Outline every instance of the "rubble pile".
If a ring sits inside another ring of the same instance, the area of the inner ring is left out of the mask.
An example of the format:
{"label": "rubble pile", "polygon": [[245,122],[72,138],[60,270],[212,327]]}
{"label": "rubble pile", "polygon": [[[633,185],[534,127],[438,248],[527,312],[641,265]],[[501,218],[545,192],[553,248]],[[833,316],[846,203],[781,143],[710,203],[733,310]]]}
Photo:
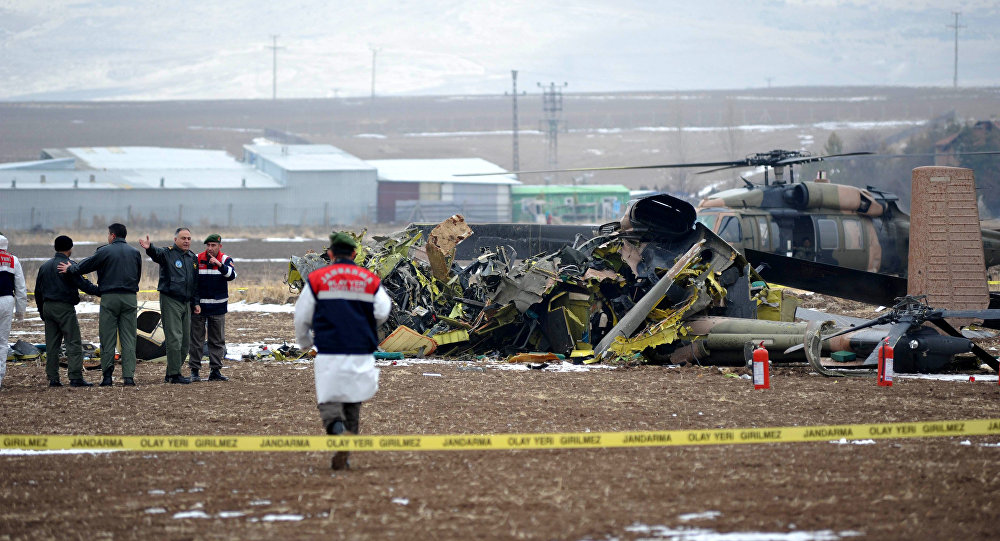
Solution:
{"label": "rubble pile", "polygon": [[[511,246],[477,246],[479,256],[462,264],[454,259],[458,243],[475,242],[475,233],[459,214],[435,226],[425,238],[422,228],[414,225],[391,235],[364,239],[364,232],[355,236],[360,242],[356,262],[377,273],[394,304],[389,319],[380,327],[381,351],[449,357],[496,354],[516,360],[536,360],[531,352],[554,354],[583,362],[643,355],[649,361],[695,360],[708,351],[691,345],[703,338],[692,331],[689,323],[704,316],[756,317],[757,298],[763,298],[764,292],[750,290],[751,268],[738,252],[694,220],[694,210],[688,204],[665,195],[635,201],[621,221],[601,226],[592,238],[582,238],[556,251],[519,257]],[[324,253],[291,258],[287,283],[294,289],[302,289],[307,273],[327,263]]]}

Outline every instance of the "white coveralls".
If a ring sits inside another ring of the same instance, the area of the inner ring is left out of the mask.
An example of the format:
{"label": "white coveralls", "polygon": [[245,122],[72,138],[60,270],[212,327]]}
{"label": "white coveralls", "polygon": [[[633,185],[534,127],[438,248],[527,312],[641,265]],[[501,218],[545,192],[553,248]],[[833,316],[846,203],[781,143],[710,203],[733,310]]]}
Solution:
{"label": "white coveralls", "polygon": [[[27,306],[27,289],[19,259],[12,255],[8,256],[14,260],[12,266],[7,258],[0,258],[0,273],[8,273],[13,274],[14,282],[14,295],[6,295],[0,296],[0,386],[6,373],[6,362],[9,351],[9,336],[13,319],[16,313],[18,319],[22,320],[25,314]],[[0,253],[7,255],[8,239],[0,234]]]}
{"label": "white coveralls", "polygon": [[[321,404],[330,402],[353,403],[362,402],[373,397],[377,391],[379,371],[375,366],[375,360],[373,354],[318,354],[315,359],[314,366],[317,402]],[[296,303],[294,319],[297,343],[302,350],[307,350],[313,346],[312,324],[315,307],[315,299],[310,285],[307,281]],[[383,323],[388,317],[392,304],[391,300],[383,287],[379,287],[375,295],[373,310],[375,319],[378,324]]]}

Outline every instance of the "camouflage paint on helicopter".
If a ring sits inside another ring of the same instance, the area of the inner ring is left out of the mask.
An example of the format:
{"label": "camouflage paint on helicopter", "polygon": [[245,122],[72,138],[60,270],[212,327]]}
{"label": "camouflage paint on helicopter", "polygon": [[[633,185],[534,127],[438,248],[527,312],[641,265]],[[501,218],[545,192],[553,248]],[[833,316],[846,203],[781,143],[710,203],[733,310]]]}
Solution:
{"label": "camouflage paint on helicopter", "polygon": [[[735,246],[773,253],[866,271],[906,276],[909,247],[910,216],[899,208],[896,196],[890,193],[830,183],[824,180],[785,184],[780,181],[767,186],[755,186],[724,191],[710,196],[699,204],[697,220]],[[1000,233],[983,229],[984,251],[987,266],[1000,264]]]}

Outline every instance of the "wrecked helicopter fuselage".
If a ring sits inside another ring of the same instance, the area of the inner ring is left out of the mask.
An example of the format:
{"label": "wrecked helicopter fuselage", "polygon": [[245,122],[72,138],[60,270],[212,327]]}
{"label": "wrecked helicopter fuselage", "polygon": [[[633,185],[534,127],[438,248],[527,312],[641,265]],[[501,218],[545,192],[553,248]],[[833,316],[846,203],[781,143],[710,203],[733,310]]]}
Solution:
{"label": "wrecked helicopter fuselage", "polygon": [[[743,365],[753,344],[762,343],[775,347],[774,362],[809,362],[842,346],[866,356],[871,344],[848,333],[842,340],[814,340],[814,347],[783,353],[786,347],[807,342],[810,336],[841,331],[834,326],[791,322],[795,300],[768,286],[739,252],[697,221],[693,206],[669,195],[662,194],[631,201],[622,219],[599,227],[590,235],[576,235],[574,241],[557,249],[519,258],[514,246],[518,237],[505,237],[512,242],[498,245],[505,227],[513,230],[522,224],[489,224],[482,227],[490,232],[486,243],[457,215],[430,229],[412,226],[395,234],[364,239],[356,262],[376,272],[394,303],[389,319],[379,330],[382,350],[415,354],[454,357],[489,354],[512,355],[544,351],[587,362],[642,357],[651,362]],[[310,269],[326,264],[320,255],[312,254],[291,261],[288,284],[295,289]],[[460,244],[468,259],[456,258]],[[780,306],[783,302],[792,304],[791,311]]]}

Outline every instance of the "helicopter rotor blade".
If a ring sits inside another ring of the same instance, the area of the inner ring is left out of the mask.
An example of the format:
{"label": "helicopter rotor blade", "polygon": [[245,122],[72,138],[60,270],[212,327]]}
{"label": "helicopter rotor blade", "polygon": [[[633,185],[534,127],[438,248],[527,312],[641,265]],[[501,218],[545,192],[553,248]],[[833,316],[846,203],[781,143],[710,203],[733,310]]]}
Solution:
{"label": "helicopter rotor blade", "polygon": [[867,155],[873,155],[873,152],[865,151],[856,152],[832,154],[817,156],[808,156],[788,158],[774,162],[773,166],[781,166],[790,165],[820,161],[831,158]]}
{"label": "helicopter rotor blade", "polygon": [[[972,351],[980,361],[987,365],[995,371],[1000,373],[1000,362],[992,355],[983,348],[977,344],[973,343],[972,347]],[[935,318],[928,321],[944,331],[948,334],[955,337],[964,337],[961,333],[945,320]]]}
{"label": "helicopter rotor blade", "polygon": [[980,310],[941,310],[939,313],[940,317],[945,318],[965,318],[988,319],[996,319],[1000,318],[1000,309],[984,309]]}
{"label": "helicopter rotor blade", "polygon": [[[888,334],[887,339],[889,346],[895,348],[901,337],[907,333],[914,322],[908,318],[904,319],[892,325]],[[869,355],[861,365],[866,366],[877,365],[879,347],[883,346],[881,341]]]}
{"label": "helicopter rotor blade", "polygon": [[712,167],[725,166],[724,168],[737,167],[744,164],[745,160],[739,161],[690,163],[670,164],[656,164],[646,165],[624,166],[592,167],[559,169],[506,171],[491,173],[457,173],[452,175],[458,177],[484,176],[507,175],[548,173],[575,172],[600,171],[625,170],[634,170],[672,168]]}

